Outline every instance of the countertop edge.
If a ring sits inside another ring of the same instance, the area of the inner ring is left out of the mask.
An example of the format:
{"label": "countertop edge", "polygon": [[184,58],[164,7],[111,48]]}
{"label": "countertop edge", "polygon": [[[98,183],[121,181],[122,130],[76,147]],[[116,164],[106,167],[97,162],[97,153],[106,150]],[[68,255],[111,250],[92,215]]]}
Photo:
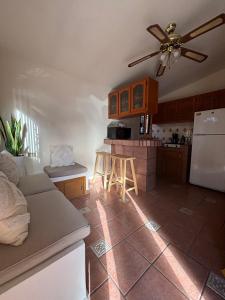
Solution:
{"label": "countertop edge", "polygon": [[113,145],[129,146],[132,147],[158,147],[162,144],[160,140],[152,139],[137,139],[129,140],[111,139],[104,139],[104,144]]}

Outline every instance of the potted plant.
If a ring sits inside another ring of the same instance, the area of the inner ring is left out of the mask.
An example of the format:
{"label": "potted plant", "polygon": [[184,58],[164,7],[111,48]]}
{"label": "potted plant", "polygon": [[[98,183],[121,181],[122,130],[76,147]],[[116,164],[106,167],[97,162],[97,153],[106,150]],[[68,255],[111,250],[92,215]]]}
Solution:
{"label": "potted plant", "polygon": [[26,128],[25,124],[23,127],[21,120],[17,120],[12,114],[11,116],[11,120],[9,121],[5,121],[5,123],[1,117],[0,118],[0,125],[1,123],[0,132],[0,142],[3,141],[6,150],[14,156],[17,164],[22,174],[24,173],[24,161],[24,141],[26,133]]}

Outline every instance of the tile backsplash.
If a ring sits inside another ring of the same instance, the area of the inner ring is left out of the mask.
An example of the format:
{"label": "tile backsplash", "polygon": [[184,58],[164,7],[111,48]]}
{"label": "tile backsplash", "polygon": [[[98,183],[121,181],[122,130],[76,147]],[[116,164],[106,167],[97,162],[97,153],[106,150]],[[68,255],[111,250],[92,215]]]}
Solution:
{"label": "tile backsplash", "polygon": [[[191,140],[193,132],[193,122],[188,122],[186,123],[177,123],[163,124],[155,125],[157,124],[152,124],[152,131],[150,135],[152,138],[156,138],[160,139],[163,143],[169,143],[173,133],[178,133],[180,139],[182,135],[183,135]],[[122,120],[126,125],[126,126],[131,128],[131,139],[138,139],[142,137],[139,133],[140,119],[140,117],[135,117],[131,118],[127,118]]]}
{"label": "tile backsplash", "polygon": [[178,133],[180,139],[182,135],[191,140],[193,132],[193,123],[176,123],[178,124],[172,123],[174,124],[162,124],[158,125],[154,124],[152,126],[152,137],[160,139],[163,143],[167,143],[171,142],[170,138],[171,138],[173,133]]}

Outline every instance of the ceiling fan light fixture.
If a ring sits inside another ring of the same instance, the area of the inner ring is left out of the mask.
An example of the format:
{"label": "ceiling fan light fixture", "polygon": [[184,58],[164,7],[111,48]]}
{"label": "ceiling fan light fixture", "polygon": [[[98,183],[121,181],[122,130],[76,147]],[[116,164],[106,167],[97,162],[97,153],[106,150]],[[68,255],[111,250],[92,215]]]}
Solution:
{"label": "ceiling fan light fixture", "polygon": [[160,59],[162,62],[166,59],[167,53],[168,52],[165,52],[161,54]]}
{"label": "ceiling fan light fixture", "polygon": [[128,67],[132,67],[150,58],[159,54],[159,58],[160,64],[156,72],[156,76],[162,76],[164,73],[166,68],[170,68],[174,63],[178,61],[181,56],[195,61],[201,63],[206,60],[208,56],[205,54],[182,46],[184,44],[193,39],[199,36],[224,24],[225,24],[225,14],[224,12],[219,15],[198,27],[186,34],[181,36],[181,35],[175,32],[176,26],[176,22],[169,23],[165,30],[162,29],[159,24],[155,24],[151,25],[146,30],[155,37],[160,43],[160,49],[157,51],[149,54],[129,64],[128,63]]}
{"label": "ceiling fan light fixture", "polygon": [[173,52],[172,52],[174,57],[176,60],[181,56],[181,52],[180,48],[173,50]]}
{"label": "ceiling fan light fixture", "polygon": [[181,55],[181,51],[180,48],[178,49],[169,49],[161,54],[160,59],[161,63],[163,67],[167,67],[170,68],[171,66],[172,65],[179,59]]}

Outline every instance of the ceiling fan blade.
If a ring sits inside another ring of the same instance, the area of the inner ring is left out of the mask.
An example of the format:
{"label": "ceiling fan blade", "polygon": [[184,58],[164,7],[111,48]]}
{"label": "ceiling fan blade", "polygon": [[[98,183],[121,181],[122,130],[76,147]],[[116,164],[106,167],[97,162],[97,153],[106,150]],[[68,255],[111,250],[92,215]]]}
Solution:
{"label": "ceiling fan blade", "polygon": [[162,51],[158,51],[154,52],[143,57],[129,64],[128,63],[128,67],[132,67],[139,63],[140,63],[156,55],[160,53]]}
{"label": "ceiling fan blade", "polygon": [[193,60],[200,63],[207,59],[208,55],[206,55],[202,53],[189,49],[182,47],[181,48],[181,55],[185,57]]}
{"label": "ceiling fan blade", "polygon": [[215,28],[224,24],[225,22],[225,13],[223,13],[205,23],[188,33],[181,38],[181,42],[184,43],[185,43],[207,32]]}
{"label": "ceiling fan blade", "polygon": [[168,36],[158,24],[156,24],[149,26],[147,29],[147,31],[150,33],[162,43],[169,42],[169,40]]}
{"label": "ceiling fan blade", "polygon": [[161,64],[160,64],[157,70],[156,76],[159,77],[163,75],[166,68],[166,66],[164,66]]}

